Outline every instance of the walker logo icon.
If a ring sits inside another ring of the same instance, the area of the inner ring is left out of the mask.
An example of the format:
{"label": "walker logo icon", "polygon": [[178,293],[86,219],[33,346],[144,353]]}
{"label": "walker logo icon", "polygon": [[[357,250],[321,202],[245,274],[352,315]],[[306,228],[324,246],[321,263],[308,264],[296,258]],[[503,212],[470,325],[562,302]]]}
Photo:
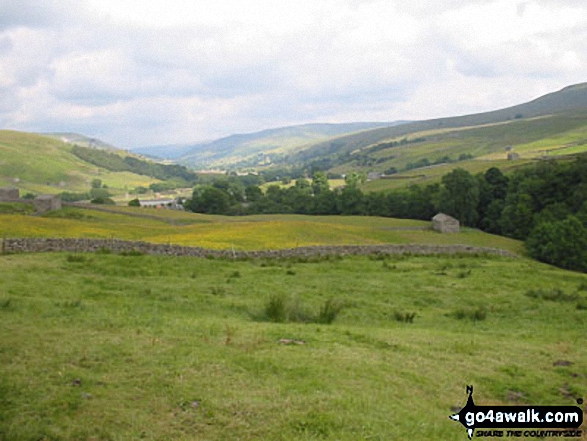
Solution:
{"label": "walker logo icon", "polygon": [[[455,414],[449,417],[453,420],[459,422],[466,428],[469,439],[473,437],[476,429],[509,429],[507,430],[498,430],[478,431],[476,437],[545,437],[550,436],[581,437],[582,430],[574,430],[581,426],[583,419],[583,410],[576,406],[477,406],[472,398],[473,386],[467,386],[468,399],[465,407]],[[548,429],[550,430],[512,430],[515,429]],[[551,429],[566,429],[561,431]],[[582,399],[577,401],[582,404]]]}

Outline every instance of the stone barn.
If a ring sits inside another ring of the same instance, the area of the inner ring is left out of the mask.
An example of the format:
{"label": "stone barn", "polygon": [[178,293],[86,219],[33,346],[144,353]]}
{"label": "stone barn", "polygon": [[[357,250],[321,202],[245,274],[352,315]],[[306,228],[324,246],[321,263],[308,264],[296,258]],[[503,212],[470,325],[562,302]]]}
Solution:
{"label": "stone barn", "polygon": [[59,196],[53,195],[41,195],[36,197],[33,201],[34,208],[37,213],[44,213],[53,210],[57,210],[61,209],[61,200]]}
{"label": "stone barn", "polygon": [[459,233],[460,224],[458,220],[454,218],[443,213],[439,213],[432,218],[432,230],[442,233]]}
{"label": "stone barn", "polygon": [[12,201],[19,200],[20,196],[18,188],[8,187],[6,188],[0,188],[0,201]]}

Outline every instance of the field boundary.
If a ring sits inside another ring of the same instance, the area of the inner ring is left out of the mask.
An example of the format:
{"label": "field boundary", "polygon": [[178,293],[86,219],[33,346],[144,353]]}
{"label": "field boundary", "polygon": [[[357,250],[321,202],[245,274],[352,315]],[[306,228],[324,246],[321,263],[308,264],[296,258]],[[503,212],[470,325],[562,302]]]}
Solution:
{"label": "field boundary", "polygon": [[114,239],[58,238],[3,238],[1,246],[2,253],[74,252],[87,253],[94,253],[107,252],[120,254],[131,253],[155,255],[184,256],[207,258],[230,258],[234,259],[253,258],[275,258],[308,257],[332,255],[344,256],[351,255],[413,254],[420,255],[449,254],[489,254],[510,257],[520,257],[514,253],[499,249],[461,245],[419,245],[413,244],[345,245],[309,246],[283,249],[247,251],[243,250],[225,249],[220,250],[167,244],[160,244],[138,241],[127,241]]}

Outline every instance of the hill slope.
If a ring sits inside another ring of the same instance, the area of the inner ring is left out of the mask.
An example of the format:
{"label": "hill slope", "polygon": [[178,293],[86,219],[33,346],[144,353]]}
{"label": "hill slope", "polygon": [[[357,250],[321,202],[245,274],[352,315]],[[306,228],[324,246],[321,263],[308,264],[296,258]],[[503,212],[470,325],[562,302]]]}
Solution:
{"label": "hill slope", "polygon": [[64,191],[87,191],[90,187],[91,180],[97,178],[114,190],[149,184],[158,181],[149,177],[127,172],[112,172],[88,163],[72,154],[73,145],[45,136],[36,134],[12,131],[0,130],[0,186],[15,186],[26,192],[41,193],[58,193]]}
{"label": "hill slope", "polygon": [[256,154],[261,154],[261,161],[266,159],[263,155],[284,153],[334,136],[385,126],[393,125],[399,123],[368,123],[328,124],[310,124],[277,128],[246,134],[237,134],[209,142],[183,146],[178,145],[146,147],[134,150],[139,153],[162,158],[175,159],[182,164],[199,168],[220,166],[234,163],[249,159],[253,165],[260,161]]}
{"label": "hill slope", "polygon": [[[384,140],[396,138],[420,132],[435,130],[442,130],[478,126],[532,118],[550,115],[583,113],[587,113],[587,82],[567,87],[557,92],[548,94],[526,103],[499,110],[470,115],[442,118],[408,123],[397,126],[373,129],[365,132],[338,137],[335,142],[339,145],[338,151],[351,151],[371,145]],[[306,155],[312,154],[317,155],[331,147],[332,141],[317,144],[307,151]]]}

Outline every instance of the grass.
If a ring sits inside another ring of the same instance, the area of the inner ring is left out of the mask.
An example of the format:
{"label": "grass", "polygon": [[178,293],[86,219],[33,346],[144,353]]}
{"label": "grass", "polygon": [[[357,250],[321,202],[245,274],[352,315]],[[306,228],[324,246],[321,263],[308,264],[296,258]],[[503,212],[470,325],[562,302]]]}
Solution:
{"label": "grass", "polygon": [[428,244],[445,245],[460,244],[503,249],[517,253],[524,252],[521,242],[471,229],[464,229],[459,235],[443,235],[424,228],[429,226],[429,222],[386,218],[337,216],[271,215],[239,217],[215,216],[176,212],[169,210],[154,210],[126,207],[107,212],[76,208],[68,208],[43,216],[24,216],[20,214],[0,214],[0,229],[5,237],[76,237],[113,238],[204,247],[218,249],[233,249],[242,250],[288,248],[300,246],[357,244]]}
{"label": "grass", "polygon": [[[587,311],[576,307],[575,302],[554,301],[546,296],[527,296],[529,291],[575,293],[584,300],[587,275],[565,271],[522,258],[442,256],[398,256],[381,260],[362,257],[311,260],[234,261],[146,256],[52,254],[0,255],[0,440],[168,440],[257,439],[294,440],[418,439],[457,440],[466,437],[462,427],[447,417],[466,403],[465,385],[474,384],[476,404],[575,405],[575,399],[586,395],[587,357],[583,344],[587,323]],[[269,296],[297,300],[311,311],[321,311],[333,297],[344,306],[331,324],[255,321],[253,313],[262,310]],[[396,312],[416,313],[414,321],[397,321]],[[475,318],[475,311],[487,311],[483,319]],[[281,339],[305,344],[280,344]],[[287,270],[295,271],[295,278],[285,274]]]}
{"label": "grass", "polygon": [[[425,158],[432,162],[446,156],[455,161],[460,154],[472,154],[474,159],[404,171],[393,176],[404,179],[377,180],[366,183],[362,188],[367,191],[379,191],[405,187],[413,183],[424,184],[439,182],[442,176],[457,167],[465,168],[473,174],[483,172],[491,167],[498,167],[505,171],[518,167],[545,156],[555,156],[582,153],[587,151],[587,115],[579,113],[553,115],[475,126],[446,129],[431,130],[409,134],[407,138],[426,138],[424,142],[402,145],[378,151],[369,155],[376,159],[390,158],[367,169],[381,171],[393,167],[402,170],[409,164]],[[335,168],[331,171],[342,173],[368,170],[351,162]],[[512,146],[514,152],[520,155],[521,160],[507,161],[506,146]],[[382,141],[399,141],[401,137]],[[369,154],[368,146],[363,152]]]}
{"label": "grass", "polygon": [[[0,186],[10,186],[17,185],[21,190],[21,195],[27,192],[56,194],[63,191],[84,192],[89,191],[91,179],[101,179],[104,184],[108,185],[111,191],[120,193],[137,186],[147,186],[157,180],[127,172],[111,172],[82,161],[71,153],[72,145],[44,136],[28,133],[4,130],[0,130]],[[18,182],[13,181],[18,178]]]}

